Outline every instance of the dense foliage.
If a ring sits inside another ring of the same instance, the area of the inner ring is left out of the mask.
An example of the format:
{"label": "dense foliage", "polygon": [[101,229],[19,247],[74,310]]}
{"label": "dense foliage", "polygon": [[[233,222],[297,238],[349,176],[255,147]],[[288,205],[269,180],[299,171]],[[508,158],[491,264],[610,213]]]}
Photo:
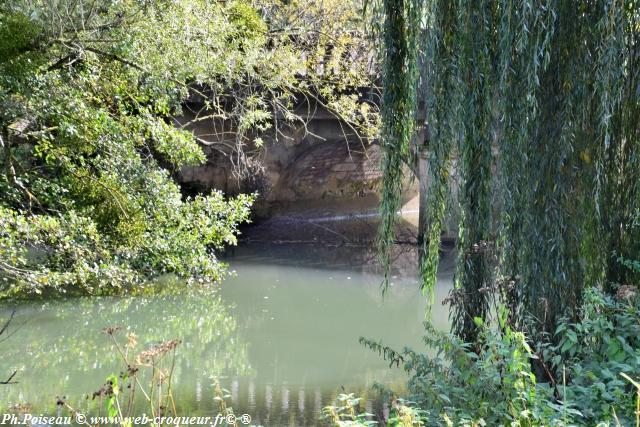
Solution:
{"label": "dense foliage", "polygon": [[[458,244],[459,264],[457,271],[452,316],[457,333],[473,340],[473,317],[485,315],[488,305],[486,289],[503,282],[503,298],[515,307],[512,316],[520,327],[534,319],[541,332],[550,331],[558,318],[566,312],[575,319],[585,287],[637,281],[638,276],[616,263],[617,256],[632,257],[637,255],[638,229],[638,155],[639,145],[637,112],[640,101],[638,66],[640,8],[636,1],[618,2],[439,1],[428,2],[414,1],[381,2],[388,24],[384,29],[385,69],[401,63],[394,73],[384,74],[384,115],[385,177],[402,176],[402,164],[412,152],[407,147],[412,128],[397,106],[413,112],[421,98],[426,108],[428,143],[433,181],[429,195],[430,225],[424,232],[425,251],[422,258],[423,286],[428,289],[434,285],[443,210],[450,174],[460,177],[459,203],[462,211]],[[395,215],[394,194],[385,191],[382,207],[385,219]],[[412,69],[419,53],[422,72],[421,97],[414,96],[419,76]],[[392,241],[393,229],[386,226],[388,219],[381,226],[381,241]],[[408,48],[397,48],[400,39]],[[420,9],[420,20],[412,16]]]}
{"label": "dense foliage", "polygon": [[[403,367],[409,375],[410,400],[420,415],[414,425],[453,425],[457,426],[506,425],[530,426],[609,425],[631,425],[635,420],[636,400],[634,384],[620,374],[637,372],[640,368],[640,345],[638,331],[640,316],[640,300],[635,293],[619,293],[617,300],[601,292],[591,290],[586,293],[584,303],[580,310],[584,320],[580,323],[560,322],[555,332],[559,344],[543,348],[531,348],[524,333],[513,331],[507,322],[509,311],[503,306],[499,308],[498,328],[490,328],[479,318],[475,318],[482,344],[478,350],[475,343],[466,343],[454,334],[439,332],[427,323],[425,342],[436,354],[422,354],[409,349],[396,351],[374,341],[361,339],[364,344],[383,355],[389,362]],[[544,360],[549,377],[539,382],[532,371],[532,361]]]}
{"label": "dense foliage", "polygon": [[[3,164],[0,233],[2,289],[3,295],[51,290],[63,292],[108,293],[146,282],[150,277],[173,272],[185,278],[210,281],[220,279],[222,270],[212,250],[235,241],[236,224],[247,220],[252,197],[243,196],[227,201],[218,193],[184,200],[169,172],[184,165],[200,163],[205,157],[192,135],[168,124],[164,117],[178,110],[180,100],[187,95],[187,81],[223,75],[231,80],[247,64],[240,52],[252,41],[251,49],[260,50],[261,43],[249,33],[239,35],[219,5],[193,2],[157,3],[111,2],[86,8],[80,3],[59,4],[45,2],[30,11],[17,2],[1,10],[3,54],[0,75]],[[227,57],[211,57],[209,48],[229,53]],[[238,69],[230,70],[226,63],[235,63]],[[196,38],[189,31],[200,33]]]}
{"label": "dense foliage", "polygon": [[[258,151],[262,145],[260,134],[275,129],[276,141],[279,126],[306,126],[293,110],[299,96],[314,96],[366,139],[375,133],[377,117],[373,104],[353,98],[353,89],[366,83],[365,59],[348,56],[366,39],[347,30],[356,10],[355,6],[312,9],[290,3],[179,1],[37,2],[14,0],[0,7],[0,111],[2,175],[0,181],[0,292],[3,296],[35,292],[110,293],[135,288],[162,274],[173,273],[190,281],[210,282],[221,279],[224,270],[213,252],[235,242],[238,224],[248,220],[253,195],[229,199],[217,192],[186,198],[173,178],[182,167],[200,164],[206,160],[199,140],[183,126],[174,126],[188,97],[199,96],[205,106],[194,121],[222,119],[235,130],[234,144],[220,143],[238,167],[238,175],[253,171],[246,146]],[[322,31],[345,24],[332,53],[323,54],[330,44]],[[326,10],[333,12],[334,23],[322,17]],[[316,71],[320,63],[328,68],[323,72]]]}
{"label": "dense foliage", "polygon": [[415,125],[418,68],[417,63],[417,39],[419,11],[411,3],[400,0],[384,0],[383,5],[385,14],[383,30],[385,48],[382,53],[383,59],[382,77],[385,85],[382,102],[382,124],[381,133],[384,156],[382,162],[383,175],[382,202],[379,245],[379,249],[384,269],[384,286],[388,285],[390,273],[390,251],[395,239],[396,212],[400,209],[403,183],[404,161],[413,155],[410,147]]}
{"label": "dense foliage", "polygon": [[[459,181],[458,200],[461,212],[454,289],[446,302],[451,303],[452,334],[439,334],[428,324],[426,343],[440,352],[436,358],[407,350],[400,353],[367,339],[362,342],[411,373],[412,398],[425,413],[426,425],[595,425],[600,422],[626,425],[634,420],[633,375],[638,373],[638,263],[639,237],[640,109],[640,4],[636,1],[455,1],[387,0],[376,3],[387,21],[381,33],[384,46],[383,69],[395,72],[383,74],[384,174],[391,187],[403,176],[403,163],[411,162],[415,150],[427,150],[429,161],[428,227],[424,228],[421,268],[423,290],[433,289],[438,265],[444,209],[452,176]],[[397,193],[384,191],[380,232],[382,263],[388,264],[387,250],[394,238],[392,224],[397,208]],[[418,134],[413,125],[422,104],[425,110],[426,145],[411,141]]]}

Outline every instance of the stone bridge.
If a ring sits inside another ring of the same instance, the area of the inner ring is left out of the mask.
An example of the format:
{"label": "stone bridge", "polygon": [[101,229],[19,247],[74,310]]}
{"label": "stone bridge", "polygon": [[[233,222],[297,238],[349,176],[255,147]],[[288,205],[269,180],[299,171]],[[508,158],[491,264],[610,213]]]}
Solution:
{"label": "stone bridge", "polygon": [[[231,160],[216,147],[223,141],[220,136],[224,123],[208,121],[193,121],[195,115],[189,111],[198,111],[198,105],[192,105],[179,120],[201,140],[207,157],[207,163],[201,166],[183,168],[178,177],[185,186],[196,190],[219,189],[230,194],[257,189],[260,193],[262,203],[275,205],[292,202],[350,199],[378,194],[382,176],[380,169],[380,147],[374,142],[359,139],[354,133],[349,131],[349,127],[320,105],[300,106],[297,111],[302,117],[305,111],[314,111],[313,115],[307,118],[306,128],[301,126],[285,128],[285,136],[280,136],[276,142],[272,133],[264,136],[264,146],[259,157],[263,170],[257,173],[261,174],[263,180],[253,188],[235,177]],[[407,184],[406,189],[406,199],[417,195],[417,187]],[[234,143],[228,139],[228,144]]]}
{"label": "stone bridge", "polygon": [[[179,172],[179,179],[185,188],[195,191],[218,189],[228,194],[256,191],[261,195],[255,207],[259,216],[266,217],[283,212],[310,210],[310,216],[317,216],[319,212],[329,214],[375,212],[378,206],[382,177],[380,168],[381,152],[379,145],[374,142],[360,140],[354,133],[349,131],[349,127],[320,105],[310,105],[299,106],[296,113],[302,116],[308,111],[314,111],[313,115],[307,118],[306,128],[300,126],[287,128],[277,142],[272,134],[263,136],[264,144],[259,158],[261,167],[256,173],[260,180],[250,183],[237,179],[233,172],[234,167],[228,156],[217,148],[220,143],[232,144],[233,140],[222,137],[225,123],[193,120],[196,115],[191,111],[199,111],[202,104],[194,103],[186,107],[184,116],[178,119],[180,124],[191,130],[202,141],[207,160],[204,165],[184,168]],[[409,216],[413,225],[417,225],[418,200],[419,188],[417,180],[412,179],[408,170],[403,192],[404,211],[414,214]],[[448,229],[454,230],[458,215],[451,214]]]}

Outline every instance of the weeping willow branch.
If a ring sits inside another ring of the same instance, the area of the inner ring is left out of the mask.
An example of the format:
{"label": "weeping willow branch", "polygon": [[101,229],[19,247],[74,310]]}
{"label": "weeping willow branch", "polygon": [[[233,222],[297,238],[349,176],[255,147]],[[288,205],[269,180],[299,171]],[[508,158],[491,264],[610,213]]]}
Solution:
{"label": "weeping willow branch", "polygon": [[[502,298],[514,309],[513,318],[520,327],[533,324],[538,332],[552,332],[559,315],[577,316],[584,287],[600,285],[613,289],[618,284],[638,283],[640,273],[620,264],[617,257],[636,258],[640,248],[640,2],[634,0],[558,1],[501,0],[497,1],[437,0],[424,4],[425,44],[413,44],[408,24],[419,28],[420,20],[412,21],[410,12],[420,8],[417,0],[410,5],[398,0],[384,1],[385,18],[384,131],[385,157],[381,236],[381,256],[388,276],[388,254],[402,178],[401,160],[412,156],[408,148],[415,102],[413,69],[405,63],[418,58],[409,47],[418,47],[423,57],[424,102],[430,127],[428,217],[421,260],[422,289],[433,289],[437,271],[440,237],[452,165],[456,165],[462,182],[458,196],[461,210],[455,295],[462,295],[452,308],[453,330],[466,339],[475,339],[473,317],[486,317],[488,303],[482,290],[491,287],[494,267],[500,276],[514,278],[514,284]],[[497,265],[482,251],[475,250],[486,246],[496,249]],[[499,229],[493,230],[494,210],[499,218]]]}
{"label": "weeping willow branch", "polygon": [[384,0],[383,6],[385,15],[385,22],[383,32],[384,49],[383,66],[383,80],[384,90],[382,102],[382,139],[383,157],[382,161],[383,181],[381,212],[381,223],[379,231],[379,253],[384,270],[383,293],[388,288],[390,275],[390,251],[395,239],[395,227],[397,211],[400,207],[404,174],[403,165],[407,157],[411,156],[410,143],[415,130],[416,102],[418,76],[417,55],[417,36],[419,28],[419,8],[408,0]]}
{"label": "weeping willow branch", "polygon": [[455,139],[455,131],[459,122],[460,107],[462,103],[460,87],[460,76],[455,65],[457,60],[456,49],[457,40],[451,34],[456,24],[457,9],[455,3],[443,0],[428,3],[425,13],[427,18],[426,29],[426,37],[423,74],[425,75],[426,84],[422,94],[431,133],[428,147],[430,176],[426,177],[429,182],[426,207],[426,218],[427,224],[421,237],[423,244],[420,253],[420,263],[421,289],[423,293],[430,292],[432,301],[440,254],[440,239],[445,215],[446,203],[452,167],[453,143]]}
{"label": "weeping willow branch", "polygon": [[460,135],[458,139],[459,171],[462,181],[459,197],[461,216],[458,244],[458,263],[454,287],[459,290],[460,299],[455,300],[450,313],[453,331],[467,342],[474,342],[477,337],[477,328],[474,318],[485,318],[488,311],[487,293],[479,291],[490,285],[492,278],[491,251],[486,250],[487,242],[492,240],[491,192],[492,186],[492,153],[494,122],[494,94],[492,87],[496,72],[495,61],[495,23],[496,3],[492,1],[476,1],[458,10],[457,31],[459,42],[457,60],[458,68],[464,73],[460,78],[464,93],[464,101],[460,107],[462,119],[459,123]]}

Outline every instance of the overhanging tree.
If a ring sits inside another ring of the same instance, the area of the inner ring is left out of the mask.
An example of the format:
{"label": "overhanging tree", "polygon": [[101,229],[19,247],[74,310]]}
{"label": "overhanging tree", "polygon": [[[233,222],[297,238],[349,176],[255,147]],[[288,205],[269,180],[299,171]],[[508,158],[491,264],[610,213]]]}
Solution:
{"label": "overhanging tree", "polygon": [[[461,178],[460,198],[461,218],[458,245],[458,263],[452,313],[454,331],[468,339],[475,338],[473,318],[486,315],[489,291],[496,290],[514,308],[513,317],[521,327],[533,319],[537,331],[551,332],[560,313],[576,316],[584,287],[638,280],[619,260],[638,256],[638,154],[640,142],[637,117],[640,93],[638,76],[640,4],[634,1],[579,1],[575,2],[506,0],[496,1],[411,1],[410,7],[400,1],[382,3],[388,25],[384,27],[385,66],[423,54],[423,72],[432,177],[421,267],[423,288],[431,289],[435,283],[444,200],[454,158]],[[386,156],[397,160],[384,162],[385,177],[395,177],[411,150],[403,149],[407,136],[392,129],[414,130],[397,107],[416,104],[417,74],[409,66],[384,75],[385,96],[383,137]],[[381,210],[386,219],[381,230],[383,263],[393,230],[387,226],[394,214],[394,196],[385,191]],[[398,35],[417,51],[406,53],[396,47]],[[498,207],[497,227],[492,226],[493,199]],[[408,41],[418,29],[423,37],[420,44]],[[423,18],[411,21],[411,14],[419,9]],[[420,28],[406,29],[409,21]],[[398,87],[398,79],[408,80]]]}
{"label": "overhanging tree", "polygon": [[[238,223],[247,220],[252,197],[242,195],[231,200],[216,192],[186,198],[171,177],[182,168],[206,161],[201,144],[217,144],[197,139],[183,127],[173,127],[189,96],[197,93],[205,103],[193,120],[221,120],[233,126],[234,139],[215,145],[235,162],[239,179],[255,173],[251,156],[261,149],[260,134],[270,130],[278,137],[280,125],[306,126],[303,119],[292,110],[300,96],[314,96],[365,140],[376,133],[376,105],[356,98],[352,92],[368,79],[360,49],[364,38],[349,29],[335,34],[334,27],[353,22],[356,4],[325,3],[322,7],[305,7],[306,2],[182,1],[62,1],[58,2],[13,0],[0,5],[0,188],[0,295],[37,292],[109,293],[144,289],[143,285],[160,274],[171,273],[192,281],[211,282],[224,276],[224,265],[216,261],[215,250],[235,242]],[[319,62],[328,68],[324,73],[315,72]],[[323,16],[329,10],[334,22]]]}

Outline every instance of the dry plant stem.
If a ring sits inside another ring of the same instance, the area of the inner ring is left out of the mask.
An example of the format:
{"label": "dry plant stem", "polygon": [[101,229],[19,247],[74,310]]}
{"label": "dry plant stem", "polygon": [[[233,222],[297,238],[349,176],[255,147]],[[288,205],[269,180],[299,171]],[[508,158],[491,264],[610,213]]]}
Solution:
{"label": "dry plant stem", "polygon": [[640,383],[634,380],[624,372],[621,372],[620,375],[630,382],[636,389],[636,409],[635,413],[636,423],[636,427],[640,427]]}
{"label": "dry plant stem", "polygon": [[127,406],[127,417],[131,416],[131,413],[133,405],[135,398],[136,383],[132,381],[131,388],[131,393]]}
{"label": "dry plant stem", "polygon": [[[128,360],[117,341],[113,335],[114,334],[110,334],[111,337],[117,350],[123,359],[128,368],[130,365]],[[135,382],[137,383],[145,397],[148,402],[151,403],[152,407],[152,413],[153,411],[153,405],[149,396],[145,391],[137,376],[138,375],[134,375]]]}
{"label": "dry plant stem", "polygon": [[175,415],[177,415],[177,412],[174,399],[172,393],[172,378],[175,366],[176,354],[176,349],[174,348],[172,352],[172,357],[171,366],[169,374],[168,390],[167,393],[168,393],[167,398],[171,401],[173,413]]}
{"label": "dry plant stem", "polygon": [[617,416],[615,409],[615,407],[612,407],[612,411],[613,417],[616,423],[616,425],[617,427],[621,427],[621,424],[619,418]]}
{"label": "dry plant stem", "polygon": [[162,377],[161,372],[160,372],[158,380],[158,388],[157,405],[159,413],[157,413],[161,416],[165,414],[163,412],[162,399],[162,384],[163,380]]}
{"label": "dry plant stem", "polygon": [[[70,405],[65,401],[64,400],[63,404],[65,408],[69,411],[71,415],[75,417],[79,412],[75,408]],[[89,425],[92,425],[86,421],[85,420],[82,424],[91,426]],[[76,417],[76,421],[77,423],[77,419]]]}
{"label": "dry plant stem", "polygon": [[118,413],[121,421],[122,420],[124,419],[120,404],[119,399],[116,395],[115,398]]}
{"label": "dry plant stem", "polygon": [[154,380],[156,373],[155,360],[151,358],[151,363],[152,371],[149,396],[149,401],[151,408],[151,409],[152,414],[155,418],[156,414],[153,402],[154,384]]}

